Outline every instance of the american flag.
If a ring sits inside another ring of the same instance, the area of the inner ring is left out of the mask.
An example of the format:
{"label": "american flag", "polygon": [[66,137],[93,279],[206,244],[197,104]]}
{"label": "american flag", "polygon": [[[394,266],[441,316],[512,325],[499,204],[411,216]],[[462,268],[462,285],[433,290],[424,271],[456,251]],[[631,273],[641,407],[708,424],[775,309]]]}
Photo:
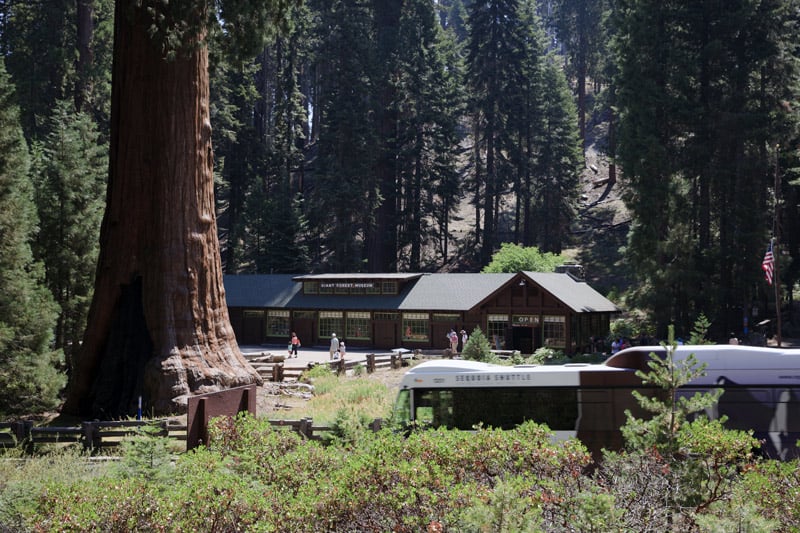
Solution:
{"label": "american flag", "polygon": [[774,264],[773,247],[773,243],[771,240],[770,242],[762,262],[762,269],[765,275],[765,278],[769,285],[772,285],[773,281]]}

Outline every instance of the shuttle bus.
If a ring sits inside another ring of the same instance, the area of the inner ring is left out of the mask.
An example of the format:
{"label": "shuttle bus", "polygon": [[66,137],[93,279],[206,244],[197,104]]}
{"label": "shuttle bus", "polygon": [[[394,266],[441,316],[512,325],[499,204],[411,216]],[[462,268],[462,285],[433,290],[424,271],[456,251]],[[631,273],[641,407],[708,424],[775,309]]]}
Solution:
{"label": "shuttle bus", "polygon": [[[398,420],[410,426],[471,430],[478,426],[510,429],[527,420],[548,425],[558,440],[576,436],[596,455],[602,448],[619,449],[623,445],[620,427],[626,423],[625,411],[630,410],[636,417],[646,417],[630,392],[637,389],[644,394],[657,394],[658,389],[644,386],[635,373],[637,369],[647,371],[647,362],[652,352],[664,357],[667,353],[662,346],[643,346],[622,350],[601,364],[529,365],[505,366],[465,360],[440,360],[421,363],[408,371],[401,382],[395,410]],[[680,389],[679,394],[688,396],[721,387],[724,391],[715,409],[707,413],[712,419],[726,414],[728,429],[754,430],[754,436],[762,441],[762,451],[768,457],[786,460],[799,456],[797,442],[800,437],[800,350],[728,345],[677,346],[674,356],[676,363],[693,353],[699,364],[706,364],[705,374]]]}

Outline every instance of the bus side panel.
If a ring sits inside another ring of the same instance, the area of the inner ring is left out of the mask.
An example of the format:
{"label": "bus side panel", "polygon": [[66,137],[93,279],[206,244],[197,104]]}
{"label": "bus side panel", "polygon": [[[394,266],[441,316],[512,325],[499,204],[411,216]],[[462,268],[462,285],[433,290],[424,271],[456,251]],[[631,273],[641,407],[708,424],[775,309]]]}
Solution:
{"label": "bus side panel", "polygon": [[626,422],[625,409],[629,410],[636,416],[640,416],[641,410],[631,392],[642,387],[641,381],[632,370],[618,372],[580,372],[580,415],[577,429],[577,436],[589,450],[596,459],[600,458],[602,449],[620,450],[624,445],[620,428]]}
{"label": "bus side panel", "polygon": [[[800,450],[797,446],[797,442],[800,437],[800,389],[792,387],[742,386],[722,377],[718,385],[725,389],[717,405],[704,414],[713,420],[723,416],[727,417],[725,428],[745,431],[752,430],[754,436],[762,442],[761,452],[768,458],[787,460],[800,456]],[[693,387],[680,390],[680,395],[689,397],[699,392],[710,392],[712,388]]]}

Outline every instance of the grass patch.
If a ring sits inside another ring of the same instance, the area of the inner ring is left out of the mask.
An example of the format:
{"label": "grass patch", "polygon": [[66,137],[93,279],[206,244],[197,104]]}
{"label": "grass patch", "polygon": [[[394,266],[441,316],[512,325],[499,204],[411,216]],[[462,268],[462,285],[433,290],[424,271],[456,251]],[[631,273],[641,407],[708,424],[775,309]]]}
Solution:
{"label": "grass patch", "polygon": [[269,417],[288,419],[312,418],[317,425],[332,425],[342,418],[342,413],[346,412],[358,419],[371,421],[377,418],[389,419],[397,392],[396,385],[389,380],[389,384],[379,377],[386,374],[380,373],[370,375],[340,376],[332,372],[325,366],[320,365],[304,373],[302,380],[311,383],[314,388],[313,397],[289,411],[270,413]]}
{"label": "grass patch", "polygon": [[388,418],[392,412],[392,408],[396,394],[394,387],[390,388],[377,380],[361,377],[341,377],[325,378],[325,387],[315,388],[315,395],[308,403],[303,416],[309,417],[323,424],[333,423],[343,410],[356,414],[363,419]]}

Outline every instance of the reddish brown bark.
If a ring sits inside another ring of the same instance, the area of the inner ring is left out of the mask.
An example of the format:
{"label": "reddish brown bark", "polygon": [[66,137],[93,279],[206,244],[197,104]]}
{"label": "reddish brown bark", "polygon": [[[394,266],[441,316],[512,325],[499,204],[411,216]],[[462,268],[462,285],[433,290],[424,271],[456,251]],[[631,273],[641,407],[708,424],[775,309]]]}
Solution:
{"label": "reddish brown bark", "polygon": [[101,247],[93,300],[83,344],[71,376],[64,412],[96,416],[122,416],[135,412],[140,394],[147,413],[161,414],[184,411],[187,396],[261,381],[239,351],[230,323],[224,293],[214,205],[207,52],[205,45],[180,50],[174,60],[166,61],[159,46],[147,33],[150,23],[143,10],[118,1],[116,10],[109,181],[106,211],[101,232]]}

